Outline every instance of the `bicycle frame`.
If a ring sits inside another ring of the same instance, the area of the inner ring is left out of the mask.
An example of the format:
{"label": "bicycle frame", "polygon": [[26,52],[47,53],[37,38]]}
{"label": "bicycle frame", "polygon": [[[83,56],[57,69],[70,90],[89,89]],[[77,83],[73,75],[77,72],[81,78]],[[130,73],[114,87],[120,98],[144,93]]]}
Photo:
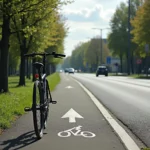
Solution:
{"label": "bicycle frame", "polygon": [[[46,65],[45,67],[46,63],[45,64],[46,60],[46,55],[43,55],[43,60],[42,61],[43,67],[39,68],[37,69],[38,71],[39,77],[39,81],[42,82],[43,91],[44,95],[44,100],[46,97]],[[41,68],[43,69],[43,72],[42,72],[41,73]],[[43,75],[41,74],[43,73]]]}
{"label": "bicycle frame", "polygon": [[[44,91],[44,97],[42,98],[46,99],[46,85],[47,87],[46,83],[47,85],[46,74],[46,56],[53,56],[55,58],[61,58],[67,56],[63,54],[59,54],[55,52],[49,53],[43,52],[45,53],[36,53],[34,52],[30,54],[24,54],[25,57],[30,57],[34,58],[33,57],[38,55],[43,57],[42,63],[36,62],[33,64],[37,64],[35,66],[38,71],[38,75],[39,79],[38,79],[41,84],[42,82],[43,93]],[[33,109],[28,107],[27,107],[26,106],[24,110],[26,111],[30,111]],[[52,99],[50,103],[55,104],[56,104],[56,101],[52,101]],[[43,68],[43,72],[41,72],[41,68]]]}

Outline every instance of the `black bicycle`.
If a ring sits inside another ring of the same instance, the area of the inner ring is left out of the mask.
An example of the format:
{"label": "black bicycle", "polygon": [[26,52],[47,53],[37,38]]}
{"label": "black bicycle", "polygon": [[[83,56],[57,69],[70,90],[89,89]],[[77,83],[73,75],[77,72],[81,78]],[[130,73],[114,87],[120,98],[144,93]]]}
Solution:
{"label": "black bicycle", "polygon": [[33,113],[33,120],[35,133],[38,139],[41,139],[43,135],[43,130],[46,129],[48,116],[49,112],[49,103],[56,104],[57,102],[58,101],[53,101],[52,98],[50,90],[48,81],[46,78],[46,56],[50,56],[50,55],[56,58],[61,58],[66,56],[64,54],[60,54],[53,52],[51,53],[36,53],[26,54],[23,56],[28,57],[34,57],[38,55],[43,57],[43,61],[42,63],[38,62],[36,62],[32,65],[34,66],[37,72],[35,75],[36,80],[34,81],[33,92],[33,98],[32,107],[25,107],[24,110],[27,111],[32,111]]}

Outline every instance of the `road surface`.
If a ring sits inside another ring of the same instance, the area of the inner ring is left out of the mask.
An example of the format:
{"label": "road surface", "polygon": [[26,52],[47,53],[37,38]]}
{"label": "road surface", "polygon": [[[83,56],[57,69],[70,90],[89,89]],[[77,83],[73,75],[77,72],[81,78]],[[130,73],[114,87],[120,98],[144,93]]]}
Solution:
{"label": "road surface", "polygon": [[[24,115],[17,120],[15,124],[13,124],[11,128],[5,131],[0,137],[0,150],[21,150],[19,149],[28,150],[62,150],[96,150],[100,149],[105,150],[125,150],[125,147],[134,147],[131,140],[128,138],[124,139],[124,143],[114,130],[108,123],[106,120],[106,118],[114,123],[115,127],[119,130],[123,138],[127,136],[122,131],[122,129],[117,126],[114,121],[110,116],[105,118],[104,117],[97,107],[93,102],[89,96],[77,82],[73,80],[72,76],[61,73],[61,79],[62,79],[60,83],[52,94],[54,100],[56,100],[59,102],[55,105],[51,105],[50,110],[50,116],[48,123],[48,127],[45,131],[45,133],[42,139],[37,141],[34,134],[32,118],[32,113],[28,113]],[[131,148],[134,150],[140,150],[137,148]],[[137,146],[135,143],[135,147]]]}
{"label": "road surface", "polygon": [[75,75],[70,75],[79,81],[93,93],[111,112],[125,125],[139,138],[148,146],[150,147],[150,94],[150,80],[138,79],[133,79],[126,77],[108,77],[102,76],[96,77],[95,74],[73,74]]}

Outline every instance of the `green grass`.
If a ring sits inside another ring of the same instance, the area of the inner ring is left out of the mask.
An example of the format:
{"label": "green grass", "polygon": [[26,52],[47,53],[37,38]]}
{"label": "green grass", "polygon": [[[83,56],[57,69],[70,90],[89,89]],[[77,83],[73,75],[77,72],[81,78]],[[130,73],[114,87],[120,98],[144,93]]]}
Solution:
{"label": "green grass", "polygon": [[126,74],[119,74],[113,73],[109,73],[108,76],[124,76],[133,78],[138,79],[150,79],[150,76],[148,76],[140,74],[141,75],[135,74],[128,75]]}
{"label": "green grass", "polygon": [[[30,107],[32,103],[32,94],[33,82],[31,82],[31,80],[26,79],[26,86],[21,87],[17,87],[18,81],[19,81],[19,77],[9,77],[9,93],[4,94],[0,94],[0,129],[6,129],[10,127],[11,127],[11,125],[16,119],[18,117],[24,114],[24,107],[28,106]],[[60,78],[58,73],[55,73],[47,77],[48,80],[50,84],[51,91],[53,91],[58,83],[60,82]]]}
{"label": "green grass", "polygon": [[142,75],[135,74],[128,76],[134,78],[139,79],[150,79],[150,76]]}

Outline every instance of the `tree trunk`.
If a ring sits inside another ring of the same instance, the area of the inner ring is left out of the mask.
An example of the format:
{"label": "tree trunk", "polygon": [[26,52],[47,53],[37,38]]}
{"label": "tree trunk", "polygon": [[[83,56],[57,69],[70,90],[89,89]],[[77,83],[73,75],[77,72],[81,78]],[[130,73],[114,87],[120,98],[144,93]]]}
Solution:
{"label": "tree trunk", "polygon": [[123,58],[121,53],[120,55],[120,71],[122,74],[123,70]]}
{"label": "tree trunk", "polygon": [[1,45],[0,50],[1,48],[0,63],[0,71],[1,69],[0,78],[0,92],[8,92],[9,88],[8,90],[8,61],[9,45],[10,29],[9,24],[10,26],[10,19],[9,17],[5,15],[5,14],[4,12],[3,17],[2,33]]}
{"label": "tree trunk", "polygon": [[28,79],[31,79],[31,62],[29,58],[28,61]]}
{"label": "tree trunk", "polygon": [[20,55],[21,59],[20,68],[20,75],[19,86],[25,86],[25,59],[24,54],[26,54],[26,50],[25,50],[24,46],[20,46],[21,54]]}
{"label": "tree trunk", "polygon": [[27,57],[26,59],[26,66],[25,64],[26,68],[26,78],[29,78],[29,61]]}
{"label": "tree trunk", "polygon": [[134,57],[133,52],[132,50],[131,56],[131,60],[130,63],[131,61],[131,66],[132,74],[134,74]]}

